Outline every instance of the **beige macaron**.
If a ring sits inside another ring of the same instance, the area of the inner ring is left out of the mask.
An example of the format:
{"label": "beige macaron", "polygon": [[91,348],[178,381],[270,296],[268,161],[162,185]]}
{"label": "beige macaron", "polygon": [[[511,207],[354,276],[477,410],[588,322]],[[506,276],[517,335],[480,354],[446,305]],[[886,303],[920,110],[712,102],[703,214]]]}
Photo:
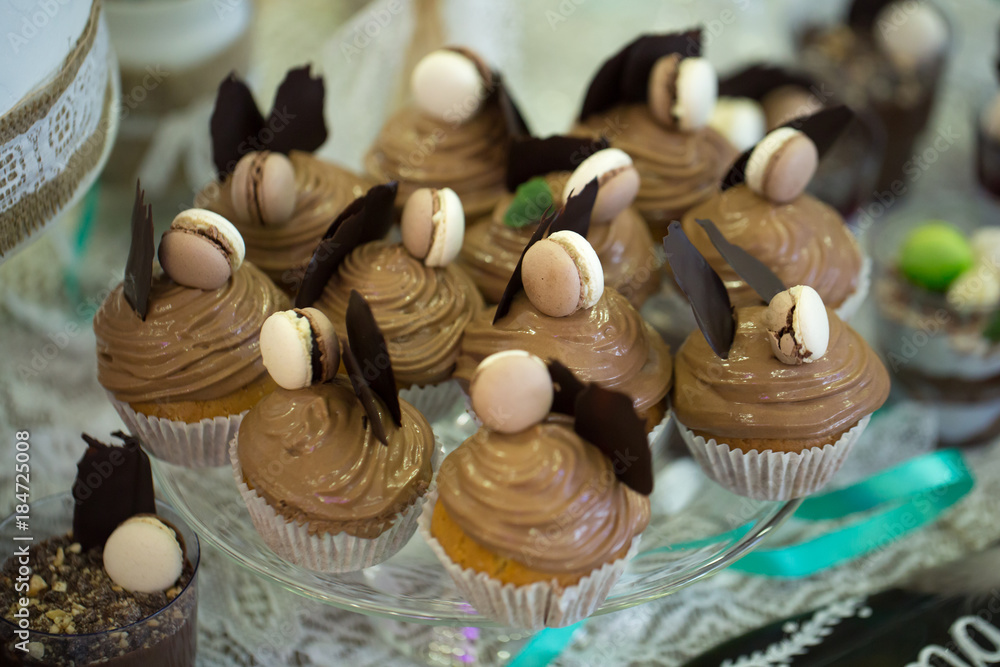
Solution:
{"label": "beige macaron", "polygon": [[422,188],[415,191],[406,202],[401,216],[401,232],[403,245],[414,257],[423,261],[426,266],[433,267],[446,266],[458,256],[464,239],[465,221],[464,208],[458,195],[451,189]]}
{"label": "beige macaron", "polygon": [[340,345],[333,326],[325,314],[313,307],[276,312],[267,318],[261,328],[259,340],[263,364],[274,381],[283,388],[293,390],[324,382],[336,376],[340,363]]}
{"label": "beige macaron", "polygon": [[507,350],[490,355],[479,364],[470,382],[470,396],[473,410],[486,428],[502,433],[516,433],[542,421],[550,412],[554,397],[553,385],[547,366],[542,359],[523,350]]}
{"label": "beige macaron", "polygon": [[829,346],[830,330],[827,310],[821,297],[812,287],[799,285],[779,293],[772,298],[765,314],[765,325],[767,329],[773,353],[783,363],[795,365],[817,361],[825,355]]}
{"label": "beige macaron", "polygon": [[571,194],[579,194],[593,178],[598,178],[599,188],[590,219],[593,224],[602,224],[612,220],[634,202],[641,180],[630,156],[619,148],[608,148],[592,154],[578,166],[567,182],[563,194],[563,202],[567,201]]}
{"label": "beige macaron", "polygon": [[675,53],[660,58],[654,65],[650,73],[647,98],[651,114],[663,125],[685,131],[692,131],[707,125],[712,115],[718,95],[718,79],[714,68],[705,58],[691,57],[685,58]]}
{"label": "beige macaron", "polygon": [[818,163],[818,154],[816,146],[808,136],[793,128],[783,127],[770,132],[751,152],[746,169],[746,184],[751,190],[777,204],[784,204],[792,201],[804,192],[816,170]]}
{"label": "beige macaron", "polygon": [[430,53],[418,62],[411,75],[410,85],[416,106],[422,111],[433,118],[455,123],[464,122],[476,114],[488,94],[480,64],[463,54],[451,49],[440,49]]}
{"label": "beige macaron", "polygon": [[162,592],[174,585],[182,574],[184,563],[184,553],[173,529],[152,515],[136,515],[121,523],[112,533],[106,541],[103,552],[104,569],[115,584],[130,592],[147,593]]}
{"label": "beige macaron", "polygon": [[572,231],[559,231],[535,243],[524,255],[522,266],[522,279],[525,292],[531,302],[540,312],[553,317],[568,316],[581,309],[590,308],[598,302],[604,291],[603,269],[597,253],[584,237]]}
{"label": "beige macaron", "polygon": [[231,182],[231,194],[232,204],[239,219],[258,225],[283,225],[289,221],[294,211],[296,200],[295,175],[293,166],[290,160],[282,154],[268,151],[250,152],[241,158],[234,171]]}
{"label": "beige macaron", "polygon": [[711,127],[721,134],[740,152],[747,150],[756,144],[766,135],[766,119],[764,111],[760,103],[750,98],[734,97],[722,97],[718,100],[709,123]]}
{"label": "beige macaron", "polygon": [[178,214],[162,237],[158,251],[160,265],[169,277],[180,285],[203,290],[213,290],[222,287],[242,264],[245,254],[244,240],[234,225],[221,215],[204,209],[188,209]]}

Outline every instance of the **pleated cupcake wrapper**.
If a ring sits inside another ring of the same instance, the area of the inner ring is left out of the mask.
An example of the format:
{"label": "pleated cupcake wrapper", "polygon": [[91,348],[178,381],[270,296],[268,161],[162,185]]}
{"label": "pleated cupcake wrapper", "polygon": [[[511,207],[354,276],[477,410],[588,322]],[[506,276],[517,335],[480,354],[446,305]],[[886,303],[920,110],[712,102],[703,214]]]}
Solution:
{"label": "pleated cupcake wrapper", "polygon": [[745,452],[713,439],[706,441],[704,437],[696,435],[678,420],[678,430],[694,457],[709,476],[722,486],[739,495],[761,500],[787,500],[811,495],[824,487],[840,468],[869,422],[870,414],[862,419],[834,443],[808,449],[798,453],[790,452],[758,451]]}
{"label": "pleated cupcake wrapper", "polygon": [[[254,526],[266,544],[281,558],[306,569],[326,573],[340,573],[360,570],[385,561],[402,549],[417,530],[417,524],[421,511],[421,498],[417,499],[393,520],[392,526],[376,538],[362,538],[343,533],[311,533],[309,522],[298,523],[290,521],[276,512],[263,497],[245,483],[238,457],[237,438],[233,438],[228,449],[236,485],[249,511]],[[435,474],[442,459],[440,443],[436,442],[431,462]],[[427,493],[433,492],[433,482]]]}
{"label": "pleated cupcake wrapper", "polygon": [[109,399],[129,431],[138,438],[149,453],[157,458],[172,464],[191,468],[214,467],[225,465],[228,461],[228,443],[236,434],[247,411],[234,415],[217,417],[213,419],[206,418],[194,423],[165,419],[136,412],[128,403],[116,399],[108,392]]}
{"label": "pleated cupcake wrapper", "polygon": [[845,322],[849,321],[858,311],[868,294],[871,286],[872,262],[871,257],[865,254],[862,258],[862,264],[859,275],[858,284],[854,292],[852,292],[836,310],[837,315]]}
{"label": "pleated cupcake wrapper", "polygon": [[449,415],[464,401],[464,393],[456,380],[449,380],[439,384],[420,387],[415,385],[399,391],[399,397],[417,409],[428,421],[432,423]]}
{"label": "pleated cupcake wrapper", "polygon": [[509,627],[537,630],[547,627],[565,627],[590,616],[603,602],[624,571],[627,563],[638,551],[640,536],[634,538],[626,555],[595,570],[571,587],[563,587],[553,582],[540,582],[519,586],[508,584],[471,569],[462,567],[451,560],[431,532],[431,519],[438,494],[436,490],[427,494],[418,522],[420,532],[452,578],[461,593],[477,612]]}

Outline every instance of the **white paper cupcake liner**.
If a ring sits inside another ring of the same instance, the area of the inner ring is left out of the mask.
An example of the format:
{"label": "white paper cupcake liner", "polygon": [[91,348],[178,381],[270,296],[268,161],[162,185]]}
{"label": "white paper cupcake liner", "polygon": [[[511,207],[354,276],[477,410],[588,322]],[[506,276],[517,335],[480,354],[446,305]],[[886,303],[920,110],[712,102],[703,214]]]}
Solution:
{"label": "white paper cupcake liner", "polygon": [[431,519],[437,498],[436,490],[426,496],[418,522],[421,534],[450,575],[461,593],[477,612],[509,627],[537,630],[547,627],[565,627],[588,617],[600,606],[622,574],[628,561],[638,552],[640,536],[634,538],[625,557],[604,565],[583,578],[575,585],[563,588],[554,582],[541,582],[520,586],[504,583],[469,568],[463,568],[451,560],[431,532]]}
{"label": "white paper cupcake liner", "polygon": [[225,465],[228,461],[228,443],[236,434],[247,411],[234,415],[217,417],[213,419],[206,418],[194,423],[165,419],[136,412],[127,402],[116,400],[109,391],[109,399],[130,433],[138,437],[145,449],[153,456],[169,463],[190,468],[213,467]]}
{"label": "white paper cupcake liner", "polygon": [[694,433],[677,420],[678,430],[694,457],[709,476],[722,486],[739,495],[761,500],[787,500],[811,495],[825,486],[840,467],[870,421],[868,414],[835,442],[821,447],[813,447],[797,453],[790,452],[758,451],[744,452],[712,439],[707,441]]}
{"label": "white paper cupcake liner", "polygon": [[446,417],[465,401],[464,393],[456,380],[449,380],[440,384],[421,387],[413,386],[399,391],[399,397],[417,409],[428,421],[432,423]]}
{"label": "white paper cupcake liner", "polygon": [[864,255],[862,259],[862,265],[860,270],[858,284],[854,292],[847,297],[836,310],[836,312],[840,319],[846,322],[850,320],[858,310],[863,303],[869,292],[871,286],[872,260],[868,255]]}
{"label": "white paper cupcake liner", "polygon": [[[405,510],[396,517],[391,527],[375,538],[361,538],[344,533],[332,534],[328,533],[312,534],[308,522],[296,523],[288,520],[276,512],[266,500],[244,482],[238,456],[237,438],[233,438],[228,449],[236,485],[248,509],[254,526],[266,544],[281,558],[301,567],[324,573],[340,573],[360,570],[384,562],[404,547],[417,529],[417,522],[421,512],[421,498],[417,499]],[[436,442],[431,461],[432,468],[435,474],[442,459],[440,443]],[[433,481],[427,492],[434,492]]]}

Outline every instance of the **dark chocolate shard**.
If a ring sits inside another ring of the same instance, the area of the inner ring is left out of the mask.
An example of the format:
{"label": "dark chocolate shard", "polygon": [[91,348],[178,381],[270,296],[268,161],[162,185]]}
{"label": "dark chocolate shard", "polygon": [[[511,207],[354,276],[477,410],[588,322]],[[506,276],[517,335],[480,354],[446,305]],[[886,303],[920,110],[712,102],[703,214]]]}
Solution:
{"label": "dark chocolate shard", "polygon": [[497,103],[505,120],[508,136],[512,138],[531,137],[530,129],[510,91],[499,72],[492,72],[494,91]]}
{"label": "dark chocolate shard", "polygon": [[531,247],[545,236],[557,214],[549,211],[544,214],[532,236],[526,244],[501,297],[497,305],[492,323],[495,324],[508,314],[514,297],[523,289],[522,268],[524,256]]}
{"label": "dark chocolate shard", "polygon": [[310,66],[306,66],[289,70],[277,91],[273,107],[266,120],[260,111],[248,87],[232,73],[220,84],[210,124],[214,162],[220,179],[232,172],[241,157],[252,151],[269,150],[287,154],[294,150],[312,152],[319,148],[329,136],[323,115],[325,90],[322,78],[310,76]]}
{"label": "dark chocolate shard", "polygon": [[721,279],[689,240],[679,222],[670,223],[667,234],[663,239],[663,246],[676,283],[687,298],[700,328],[710,346],[719,357],[726,359],[735,336],[735,317],[729,296]]}
{"label": "dark chocolate shard", "polygon": [[603,64],[593,78],[588,88],[579,117],[581,121],[596,113],[602,112],[621,104],[647,101],[648,83],[652,68],[661,57],[675,53],[688,57],[699,57],[701,53],[701,28],[683,32],[655,35],[643,35],[627,45]]}
{"label": "dark chocolate shard", "polygon": [[780,278],[765,264],[742,248],[729,242],[712,220],[698,219],[696,221],[705,231],[713,244],[723,258],[750,287],[755,290],[765,303],[769,303],[774,296],[787,289]]}
{"label": "dark chocolate shard", "polygon": [[154,231],[151,204],[144,204],[144,193],[138,179],[131,220],[131,243],[125,269],[123,284],[123,293],[126,301],[136,314],[144,321],[148,313],[148,304],[152,281],[153,260],[155,253]]}
{"label": "dark chocolate shard", "polygon": [[155,498],[149,458],[142,449],[137,438],[118,431],[112,434],[124,443],[120,446],[105,444],[86,434],[81,434],[88,447],[77,465],[78,471],[72,489],[75,502],[73,521],[74,540],[80,543],[84,550],[103,547],[107,539],[119,524],[137,514],[155,514]]}
{"label": "dark chocolate shard", "polygon": [[393,208],[398,188],[396,180],[388,183],[374,186],[346,207],[330,225],[314,251],[305,271],[295,299],[295,308],[310,307],[320,298],[327,284],[347,256],[358,246],[383,238],[388,232],[394,222]]}
{"label": "dark chocolate shard", "polygon": [[598,180],[595,176],[579,193],[572,193],[563,207],[556,216],[555,220],[551,223],[549,233],[554,233],[560,231],[573,231],[586,238],[589,231],[590,220],[599,187]]}
{"label": "dark chocolate shard", "polygon": [[376,439],[388,447],[388,437],[382,422],[378,406],[379,400],[365,380],[363,372],[348,343],[343,341],[341,357],[355,393],[365,411],[365,417],[363,417],[363,428],[367,429],[369,424]]}
{"label": "dark chocolate shard", "polygon": [[897,0],[854,0],[849,9],[847,19],[847,23],[856,29],[867,30],[875,29],[875,22],[878,15],[885,7]]}
{"label": "dark chocolate shard", "polygon": [[577,396],[575,408],[574,429],[579,436],[599,449],[610,462],[617,479],[638,493],[648,496],[653,489],[652,457],[646,433],[644,420],[636,413],[631,398],[625,394],[602,388],[594,384],[588,384]]}
{"label": "dark chocolate shard", "polygon": [[718,93],[719,97],[740,97],[753,99],[759,101],[772,91],[784,86],[797,86],[810,91],[814,90],[817,84],[809,75],[779,66],[765,63],[756,63],[720,79]]}
{"label": "dark chocolate shard", "polygon": [[[816,146],[820,161],[855,117],[854,112],[844,104],[822,109],[811,115],[793,119],[781,126],[796,129],[807,135]],[[745,182],[747,165],[756,144],[740,155],[721,181],[721,190],[725,190]]]}
{"label": "dark chocolate shard", "polygon": [[[363,371],[362,379],[381,400],[392,417],[397,426],[401,426],[401,409],[398,396],[398,390],[389,353],[384,336],[376,321],[369,304],[357,290],[351,290],[346,316],[346,328],[350,350],[357,363]],[[373,421],[377,418],[369,413]]]}
{"label": "dark chocolate shard", "polygon": [[590,155],[609,146],[607,139],[602,137],[596,139],[558,135],[554,135],[543,139],[530,137],[515,139],[511,144],[508,156],[506,178],[506,186],[509,191],[514,192],[518,186],[537,176],[542,176],[554,172],[573,171]]}
{"label": "dark chocolate shard", "polygon": [[547,363],[554,387],[554,397],[551,411],[556,413],[565,414],[571,416],[575,415],[577,397],[586,385],[575,376],[570,369],[555,359],[549,359]]}

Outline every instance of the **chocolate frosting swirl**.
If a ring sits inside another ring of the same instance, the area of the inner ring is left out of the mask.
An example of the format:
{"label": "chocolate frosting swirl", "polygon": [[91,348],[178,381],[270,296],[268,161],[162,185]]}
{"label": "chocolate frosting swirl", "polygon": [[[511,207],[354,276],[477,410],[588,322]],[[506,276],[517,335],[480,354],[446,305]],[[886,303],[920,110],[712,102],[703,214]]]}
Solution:
{"label": "chocolate frosting swirl", "polygon": [[296,293],[305,269],[317,244],[331,223],[348,204],[365,193],[372,183],[367,179],[332,163],[325,162],[308,153],[293,150],[289,156],[294,168],[296,189],[296,203],[291,219],[284,225],[264,226],[240,219],[232,206],[231,175],[222,183],[212,183],[196,196],[195,205],[216,212],[230,220],[240,231],[246,245],[246,259],[257,265],[282,289],[291,294]]}
{"label": "chocolate frosting swirl", "polygon": [[455,374],[461,380],[470,381],[477,366],[486,357],[501,350],[522,349],[531,352],[544,360],[555,359],[567,366],[581,381],[595,383],[605,388],[620,391],[632,397],[636,412],[642,413],[663,401],[670,387],[672,363],[668,346],[621,294],[609,286],[594,307],[580,310],[568,317],[551,317],[538,312],[522,291],[514,299],[509,313],[494,325],[492,321],[495,308],[480,314],[466,328]]}
{"label": "chocolate frosting swirl", "polygon": [[439,500],[455,523],[471,538],[494,553],[543,572],[572,573],[591,571],[622,556],[635,536],[644,530],[650,518],[650,500],[617,481],[611,463],[597,448],[581,439],[567,424],[545,422],[515,434],[502,434],[481,429],[447,457],[438,476]]}
{"label": "chocolate frosting swirl", "polygon": [[856,240],[835,209],[808,194],[803,194],[789,204],[777,205],[751,191],[744,183],[716,195],[687,213],[682,220],[683,229],[693,243],[723,280],[735,306],[762,304],[761,299],[735,272],[721,256],[696,220],[711,219],[728,241],[744,249],[772,269],[786,286],[807,285],[816,289],[826,305],[836,308],[857,289],[862,265],[862,255]]}
{"label": "chocolate frosting swirl", "polygon": [[378,181],[399,180],[398,203],[401,207],[415,190],[423,187],[452,188],[462,201],[466,216],[470,220],[489,213],[505,190],[505,181],[508,135],[503,115],[497,104],[488,104],[469,120],[458,125],[430,117],[414,107],[406,107],[388,119],[365,158],[366,171]]}
{"label": "chocolate frosting swirl", "polygon": [[465,325],[484,309],[484,303],[472,280],[455,264],[440,268],[428,267],[411,255],[402,245],[379,241],[358,246],[344,261],[315,306],[330,318],[342,340],[346,340],[345,317],[351,289],[356,289],[366,298],[385,337],[397,382],[401,387],[439,383],[451,378],[459,352],[459,344]]}
{"label": "chocolate frosting swirl", "polygon": [[720,182],[739,153],[720,133],[708,127],[692,132],[671,131],[657,122],[643,103],[618,107],[605,113],[593,115],[577,127],[573,132],[607,136],[612,146],[622,149],[631,156],[640,176],[640,187],[635,206],[661,237],[670,221],[677,219],[687,210],[718,192]]}
{"label": "chocolate frosting swirl", "polygon": [[384,445],[375,438],[364,409],[344,375],[330,382],[292,391],[279,388],[261,400],[245,417],[238,433],[238,456],[245,482],[289,521],[309,521],[311,532],[344,532],[359,537],[375,537],[390,528],[393,518],[423,495],[431,481],[434,438],[426,419],[411,405],[401,400],[402,426],[398,428],[380,404],[389,444]]}
{"label": "chocolate frosting swirl", "polygon": [[[606,224],[590,226],[588,238],[600,257],[605,275],[605,283],[619,290],[637,309],[659,287],[660,263],[653,249],[654,245],[647,226],[636,210],[630,207]],[[537,228],[537,223],[518,228],[508,227],[502,220],[515,197],[507,192],[494,209],[491,217],[467,229],[458,262],[474,281],[489,303],[498,302],[530,237]],[[570,172],[559,172],[546,177],[555,196],[559,198]]]}
{"label": "chocolate frosting swirl", "polygon": [[148,402],[205,401],[223,397],[267,376],[259,351],[259,331],[266,317],[289,306],[286,297],[254,264],[245,262],[229,281],[216,291],[206,291],[180,286],[161,273],[153,277],[148,316],[143,323],[126,302],[121,284],[115,288],[96,313],[93,324],[97,341],[98,377],[99,383],[119,400],[132,403]]}
{"label": "chocolate frosting swirl", "polygon": [[863,338],[828,308],[830,336],[827,354],[812,363],[797,365],[784,364],[774,356],[763,321],[767,306],[754,306],[736,309],[737,331],[728,359],[721,359],[711,350],[700,330],[691,333],[678,352],[675,362],[675,384],[671,398],[672,409],[678,420],[690,429],[721,437],[775,439],[808,439],[832,437],[846,430],[881,406],[889,395],[889,376],[880,359]]}

